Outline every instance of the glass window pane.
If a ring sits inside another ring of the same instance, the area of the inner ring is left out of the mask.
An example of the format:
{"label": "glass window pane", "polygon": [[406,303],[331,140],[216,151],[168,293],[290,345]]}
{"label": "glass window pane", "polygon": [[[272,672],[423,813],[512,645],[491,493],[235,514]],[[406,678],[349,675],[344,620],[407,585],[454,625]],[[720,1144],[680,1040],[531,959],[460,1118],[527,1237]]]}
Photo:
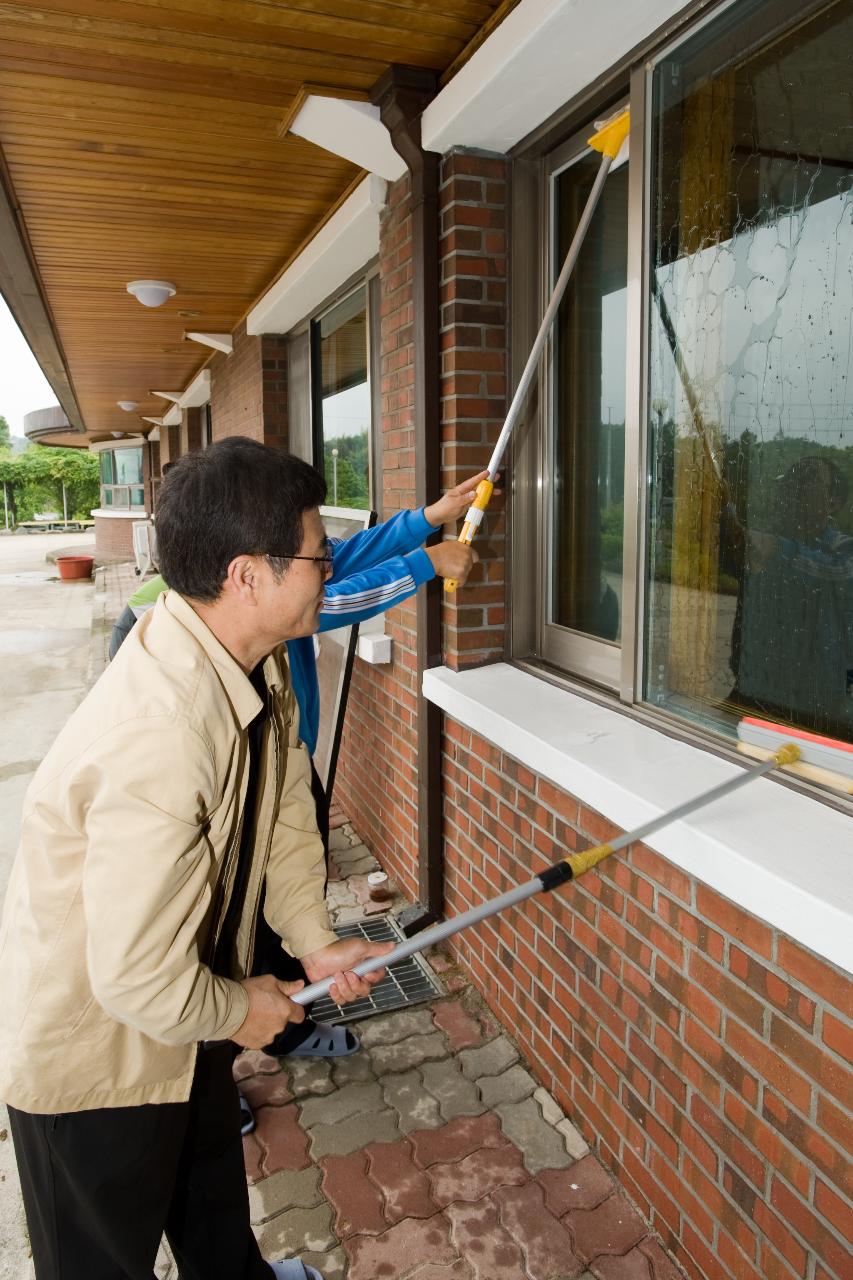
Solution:
{"label": "glass window pane", "polygon": [[369,505],[369,432],[371,417],[371,402],[368,372],[367,292],[363,287],[342,301],[318,322],[320,359],[322,432],[325,476],[328,486],[328,501],[335,506],[365,508]]}
{"label": "glass window pane", "polygon": [[101,489],[101,506],[113,506],[113,492],[111,488],[105,488],[107,487]]}
{"label": "glass window pane", "polygon": [[[621,166],[608,179],[559,310],[556,325],[553,395],[553,465],[554,487],[552,511],[553,571],[549,621],[611,642],[620,638],[624,505],[627,230],[628,165]],[[600,166],[600,156],[590,152],[557,176],[554,182],[555,220],[555,248],[554,281],[561,267]]]}
{"label": "glass window pane", "polygon": [[144,488],[132,488],[130,491],[130,505],[133,506],[144,507]]}
{"label": "glass window pane", "polygon": [[123,484],[130,484],[142,482],[142,448],[119,448],[114,452],[116,475],[116,483]]}
{"label": "glass window pane", "polygon": [[653,79],[649,413],[650,516],[646,635],[646,697],[653,703],[730,730],[746,712],[850,740],[853,736],[853,416],[851,294],[853,275],[853,109],[848,71],[853,48],[853,4],[840,0],[805,20],[796,7],[752,1],[733,6],[656,66]]}
{"label": "glass window pane", "polygon": [[114,476],[113,453],[109,450],[100,451],[99,458],[101,484],[110,484],[114,482]]}

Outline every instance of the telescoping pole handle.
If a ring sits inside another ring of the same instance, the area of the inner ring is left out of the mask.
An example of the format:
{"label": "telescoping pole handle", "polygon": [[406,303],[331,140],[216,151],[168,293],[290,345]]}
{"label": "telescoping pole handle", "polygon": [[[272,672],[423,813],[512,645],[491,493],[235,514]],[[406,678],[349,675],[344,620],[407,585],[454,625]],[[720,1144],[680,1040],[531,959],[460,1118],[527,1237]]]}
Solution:
{"label": "telescoping pole handle", "polygon": [[[384,956],[372,957],[355,965],[351,972],[361,976],[396,963],[540,893],[554,890],[584,874],[618,851],[748,784],[773,770],[796,762],[800,757],[800,748],[791,742],[780,748],[767,760],[758,765],[737,772],[735,776],[657,816],[611,842],[600,844],[559,860],[526,882],[449,920],[438,923],[399,944]],[[307,986],[291,997],[294,1002],[303,1006],[328,993],[334,979],[327,978]]]}
{"label": "telescoping pole handle", "polygon": [[[457,541],[465,545],[472,545],[489,502],[509,439],[530,385],[534,377],[552,325],[580,252],[611,167],[627,138],[630,125],[630,117],[627,108],[602,125],[588,141],[590,146],[602,156],[600,167],[571,243],[517,387],[488,467],[488,479],[478,484],[475,500],[469,508]],[[444,579],[444,592],[454,593],[460,584],[454,579]]]}

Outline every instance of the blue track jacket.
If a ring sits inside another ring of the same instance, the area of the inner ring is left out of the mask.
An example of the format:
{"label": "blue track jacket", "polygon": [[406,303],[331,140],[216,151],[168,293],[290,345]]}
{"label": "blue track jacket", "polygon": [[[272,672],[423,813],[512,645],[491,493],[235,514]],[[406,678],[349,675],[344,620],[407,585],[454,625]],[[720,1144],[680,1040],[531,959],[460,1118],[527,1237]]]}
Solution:
{"label": "blue track jacket", "polygon": [[[383,523],[347,538],[330,540],[334,571],[326,584],[319,628],[321,632],[362,622],[400,603],[416,592],[418,586],[435,577],[432,563],[421,545],[436,529],[426,520],[423,509],[399,512]],[[319,731],[320,699],[313,635],[288,641],[287,648],[293,689],[300,711],[300,737],[313,756]]]}

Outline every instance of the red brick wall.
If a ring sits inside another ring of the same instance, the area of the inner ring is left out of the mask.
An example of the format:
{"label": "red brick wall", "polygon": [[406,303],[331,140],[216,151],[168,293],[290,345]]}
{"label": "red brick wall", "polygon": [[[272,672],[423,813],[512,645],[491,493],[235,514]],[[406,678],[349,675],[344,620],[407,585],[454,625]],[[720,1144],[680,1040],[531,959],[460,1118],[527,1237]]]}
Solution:
{"label": "red brick wall", "polygon": [[[853,1275],[851,1190],[853,1141],[853,980],[684,873],[641,844],[603,864],[581,880],[458,937],[457,954],[501,1020],[519,1041],[542,1081],[615,1172],[691,1277],[709,1280],[841,1279]],[[531,877],[565,851],[613,837],[616,829],[572,798],[448,718],[445,742],[445,825],[449,916]]]}
{"label": "red brick wall", "polygon": [[[441,227],[442,483],[447,489],[486,467],[506,413],[507,379],[507,162],[501,157],[458,151],[444,157],[441,175]],[[493,498],[475,546],[482,560],[461,592],[445,598],[444,661],[455,669],[503,657],[506,614],[505,587],[505,521],[502,498]]]}
{"label": "red brick wall", "polygon": [[[441,228],[442,461],[444,486],[449,487],[485,466],[503,419],[506,390],[506,164],[501,158],[457,152],[443,160],[440,186]],[[386,615],[386,630],[394,639],[394,662],[377,668],[356,660],[338,772],[338,798],[384,864],[413,898],[417,895],[415,735],[416,675],[415,607],[412,601]],[[382,518],[415,504],[413,396],[410,189],[406,177],[392,187],[380,230],[381,354]],[[503,653],[504,593],[504,530],[500,498],[487,518],[487,533],[480,545],[484,560],[463,592],[445,610],[445,650],[448,663],[480,662]]]}
{"label": "red brick wall", "polygon": [[179,424],[174,426],[164,426],[160,428],[160,462],[162,475],[162,467],[176,462],[181,455],[181,429]]}
{"label": "red brick wall", "polygon": [[[336,797],[385,866],[412,899],[417,896],[417,798],[415,764],[416,655],[415,608],[413,599],[386,614],[386,631],[394,639],[392,664],[373,667],[356,658],[336,783]],[[415,505],[412,325],[410,186],[406,176],[390,188],[388,205],[382,216],[380,249],[381,327],[380,343],[382,479],[376,490],[382,493],[381,519]]]}
{"label": "red brick wall", "polygon": [[211,378],[211,403],[212,437],[214,441],[236,435],[247,435],[260,440],[263,435],[263,387],[261,373],[261,343],[259,338],[247,336],[244,322],[234,331],[232,354],[217,353],[210,362]]}
{"label": "red brick wall", "polygon": [[282,335],[271,334],[259,336],[247,335],[245,322],[234,331],[232,354],[218,353],[211,362],[211,405],[212,437],[214,441],[237,435],[244,435],[276,447],[287,447],[286,338]]}
{"label": "red brick wall", "polygon": [[202,442],[202,416],[204,409],[196,407],[183,410],[180,428],[180,450],[182,455],[186,453],[200,449]]}
{"label": "red brick wall", "polygon": [[127,518],[104,517],[94,516],[95,534],[95,557],[100,564],[126,562],[134,559],[132,525],[134,519],[142,519],[141,513]]}

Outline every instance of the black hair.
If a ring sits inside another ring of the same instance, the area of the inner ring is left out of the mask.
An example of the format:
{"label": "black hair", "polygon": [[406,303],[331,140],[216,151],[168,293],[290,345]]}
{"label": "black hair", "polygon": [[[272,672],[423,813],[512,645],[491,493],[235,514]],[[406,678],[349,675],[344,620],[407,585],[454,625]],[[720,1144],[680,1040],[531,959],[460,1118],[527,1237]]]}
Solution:
{"label": "black hair", "polygon": [[326,495],[325,479],[310,465],[295,456],[244,437],[232,437],[188,454],[175,463],[161,487],[156,516],[159,568],[169,586],[188,598],[209,604],[219,598],[230,562],[238,555],[268,555],[276,573],[284,572],[286,558],[298,554],[302,541],[302,513],[321,505]]}

